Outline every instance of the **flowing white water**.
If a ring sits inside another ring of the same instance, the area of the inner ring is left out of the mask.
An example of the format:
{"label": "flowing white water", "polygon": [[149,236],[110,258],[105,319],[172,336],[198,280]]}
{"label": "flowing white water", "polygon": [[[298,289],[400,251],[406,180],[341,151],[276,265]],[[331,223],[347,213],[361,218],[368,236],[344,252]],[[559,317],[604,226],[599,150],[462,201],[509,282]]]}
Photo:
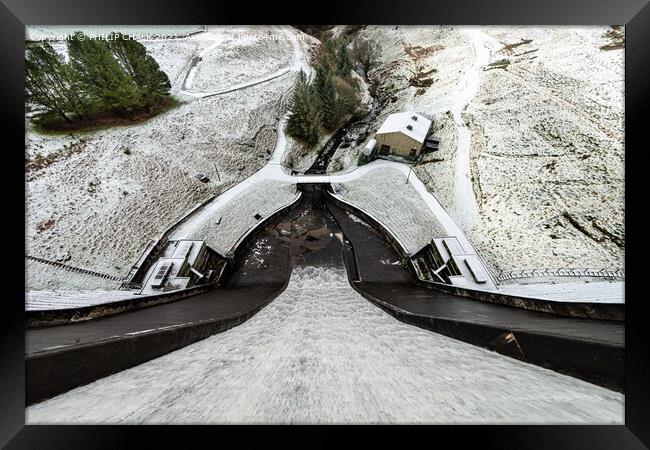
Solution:
{"label": "flowing white water", "polygon": [[76,389],[50,400],[27,408],[27,424],[68,423],[400,423],[623,423],[623,395],[600,387],[402,323],[362,298],[350,287],[343,269],[296,268],[284,293],[250,320],[235,328],[154,360]]}

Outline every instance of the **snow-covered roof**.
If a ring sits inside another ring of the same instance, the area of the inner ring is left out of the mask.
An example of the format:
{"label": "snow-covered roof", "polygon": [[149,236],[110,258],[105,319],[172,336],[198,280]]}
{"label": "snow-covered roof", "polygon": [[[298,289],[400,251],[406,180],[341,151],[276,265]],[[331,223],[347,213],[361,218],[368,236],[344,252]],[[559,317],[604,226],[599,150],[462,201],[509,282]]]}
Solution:
{"label": "snow-covered roof", "polygon": [[417,113],[410,111],[405,112],[390,114],[379,129],[376,134],[399,132],[403,133],[419,142],[423,143],[425,139],[432,121]]}

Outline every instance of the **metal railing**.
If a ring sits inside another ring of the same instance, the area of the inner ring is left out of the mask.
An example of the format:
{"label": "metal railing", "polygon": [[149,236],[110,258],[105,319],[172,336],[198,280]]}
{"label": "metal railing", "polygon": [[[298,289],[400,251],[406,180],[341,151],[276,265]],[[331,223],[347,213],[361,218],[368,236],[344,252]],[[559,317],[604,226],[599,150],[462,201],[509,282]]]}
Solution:
{"label": "metal railing", "polygon": [[621,279],[625,279],[625,273],[623,269],[591,268],[560,268],[556,269],[548,268],[537,268],[533,269],[524,269],[509,271],[501,271],[496,277],[497,281],[503,281],[517,279],[539,277],[597,277]]}
{"label": "metal railing", "polygon": [[28,259],[46,264],[72,272],[85,274],[110,280],[119,282],[123,280],[122,278],[112,275],[102,273],[91,270],[68,265],[62,263],[28,255],[25,255],[26,259]]}

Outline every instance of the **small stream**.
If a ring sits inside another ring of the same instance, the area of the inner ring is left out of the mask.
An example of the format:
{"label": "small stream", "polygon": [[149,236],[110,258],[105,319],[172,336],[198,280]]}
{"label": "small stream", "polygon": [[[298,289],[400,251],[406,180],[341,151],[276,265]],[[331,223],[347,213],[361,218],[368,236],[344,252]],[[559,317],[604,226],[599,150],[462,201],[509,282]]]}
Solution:
{"label": "small stream", "polygon": [[[361,117],[348,119],[343,125],[341,125],[333,135],[319,151],[319,154],[315,161],[305,173],[306,175],[322,174],[326,174],[327,168],[334,154],[349,133],[356,127],[367,127],[375,118],[381,110],[381,105],[377,98],[373,96],[373,104],[371,109],[368,113]],[[360,138],[355,139],[356,141],[363,140],[367,137],[368,133],[366,129],[363,133],[359,133]]]}

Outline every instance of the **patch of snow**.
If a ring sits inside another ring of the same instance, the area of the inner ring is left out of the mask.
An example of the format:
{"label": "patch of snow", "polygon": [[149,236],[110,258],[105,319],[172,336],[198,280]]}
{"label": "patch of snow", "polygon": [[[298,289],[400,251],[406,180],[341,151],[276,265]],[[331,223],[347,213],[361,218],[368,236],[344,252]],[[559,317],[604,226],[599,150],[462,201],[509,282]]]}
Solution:
{"label": "patch of snow", "polygon": [[[263,219],[271,215],[276,211],[290,204],[300,196],[294,184],[286,183],[270,180],[257,180],[253,183],[250,179],[235,186],[193,216],[172,233],[170,239],[197,239],[206,241],[207,245],[222,255],[227,255],[233,250],[235,245],[241,237],[258,224],[255,214],[259,214]],[[214,217],[220,218],[218,224]]]}
{"label": "patch of snow", "polygon": [[369,227],[370,225],[355,215],[347,211],[346,210],[346,215],[352,220],[355,222]]}
{"label": "patch of snow", "polygon": [[579,302],[600,303],[621,304],[625,304],[624,295],[625,283],[621,281],[598,281],[592,282],[574,281],[554,284],[546,283],[524,284],[505,284],[499,286],[499,291],[506,294],[520,296],[536,298],[554,301],[569,302]]}
{"label": "patch of snow", "polygon": [[406,177],[399,171],[388,168],[378,168],[350,182],[343,183],[347,191],[342,199],[368,213],[373,217],[377,219],[396,235],[408,253],[414,253],[428,243],[432,238],[447,236],[446,232],[411,183],[406,183]]}
{"label": "patch of snow", "polygon": [[51,310],[64,309],[91,306],[117,302],[143,296],[138,296],[136,292],[121,290],[76,290],[72,291],[58,290],[34,290],[26,292],[25,311]]}

